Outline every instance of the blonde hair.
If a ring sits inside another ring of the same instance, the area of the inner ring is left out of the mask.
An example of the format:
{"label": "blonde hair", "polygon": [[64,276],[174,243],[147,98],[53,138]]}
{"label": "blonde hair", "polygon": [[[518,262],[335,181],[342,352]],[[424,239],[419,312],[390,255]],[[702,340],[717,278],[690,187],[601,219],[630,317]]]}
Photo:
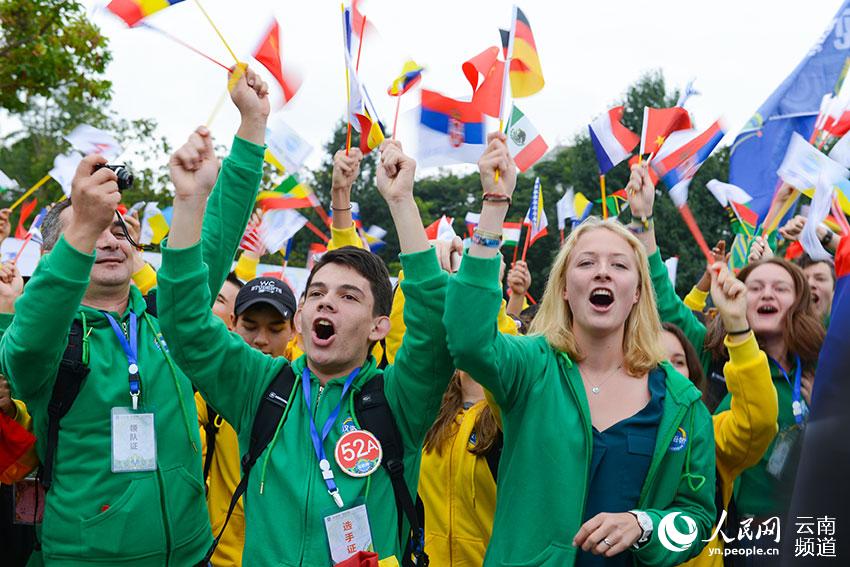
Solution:
{"label": "blonde hair", "polygon": [[656,307],[656,300],[649,272],[647,255],[644,246],[631,232],[615,219],[602,220],[597,217],[589,217],[569,235],[553,263],[537,315],[531,325],[529,334],[544,335],[551,346],[569,355],[572,359],[580,362],[586,355],[579,350],[573,331],[573,315],[569,303],[563,299],[571,255],[579,239],[590,231],[604,229],[626,241],[634,252],[639,274],[639,299],[626,319],[623,341],[624,365],[629,375],[640,376],[654,368],[667,357],[660,340],[662,330]]}

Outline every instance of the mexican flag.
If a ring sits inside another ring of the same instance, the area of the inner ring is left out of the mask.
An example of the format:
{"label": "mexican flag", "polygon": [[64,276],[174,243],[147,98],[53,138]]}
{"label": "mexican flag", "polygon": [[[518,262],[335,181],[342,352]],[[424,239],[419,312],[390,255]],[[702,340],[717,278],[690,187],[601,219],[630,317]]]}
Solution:
{"label": "mexican flag", "polygon": [[519,241],[522,227],[522,223],[505,222],[503,225],[503,246],[516,246]]}
{"label": "mexican flag", "polygon": [[520,171],[524,172],[540,159],[548,151],[548,146],[530,121],[514,104],[505,131],[509,151]]}

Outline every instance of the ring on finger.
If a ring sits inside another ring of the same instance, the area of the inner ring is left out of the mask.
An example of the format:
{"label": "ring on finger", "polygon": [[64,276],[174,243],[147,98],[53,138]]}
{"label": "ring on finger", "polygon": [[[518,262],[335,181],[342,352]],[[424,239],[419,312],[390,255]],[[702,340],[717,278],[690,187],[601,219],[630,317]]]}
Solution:
{"label": "ring on finger", "polygon": [[613,547],[614,545],[608,538],[604,538],[602,541],[602,543],[603,543],[610,547]]}

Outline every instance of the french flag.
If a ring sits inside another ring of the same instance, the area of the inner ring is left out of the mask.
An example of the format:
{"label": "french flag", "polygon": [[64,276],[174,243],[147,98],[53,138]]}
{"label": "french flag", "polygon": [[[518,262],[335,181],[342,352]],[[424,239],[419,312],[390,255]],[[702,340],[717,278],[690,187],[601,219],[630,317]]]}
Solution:
{"label": "french flag", "polygon": [[709,156],[725,134],[725,129],[719,119],[703,132],[693,129],[675,131],[668,136],[650,164],[660,178],[671,190],[682,182],[689,182],[702,164]]}
{"label": "french flag", "polygon": [[419,134],[418,160],[421,167],[437,166],[461,163],[476,163],[485,150],[485,130],[484,115],[471,103],[446,97],[436,92],[423,89],[421,93],[421,112]]}
{"label": "french flag", "polygon": [[628,158],[640,139],[637,135],[624,126],[621,121],[624,113],[624,106],[619,106],[609,110],[606,114],[600,116],[589,124],[590,136],[597,158],[602,176],[619,163]]}

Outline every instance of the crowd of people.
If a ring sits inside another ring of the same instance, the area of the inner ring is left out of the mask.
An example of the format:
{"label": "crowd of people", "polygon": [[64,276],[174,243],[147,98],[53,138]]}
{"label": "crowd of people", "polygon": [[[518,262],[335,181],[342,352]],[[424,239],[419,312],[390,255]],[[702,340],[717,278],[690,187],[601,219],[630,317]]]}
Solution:
{"label": "crowd of people", "polygon": [[[830,317],[836,270],[828,260],[793,263],[773,255],[767,240],[756,240],[747,266],[736,274],[726,266],[725,243],[719,242],[704,276],[683,300],[676,294],[656,243],[653,210],[656,192],[646,164],[633,166],[627,189],[631,222],[591,217],[572,230],[553,261],[539,306],[524,303],[532,278],[524,261],[506,267],[499,249],[518,174],[502,133],[491,133],[479,166],[484,205],[471,242],[428,240],[414,197],[415,163],[393,139],[382,144],[375,182],[398,231],[403,271],[394,290],[385,264],[364,245],[352,222],[350,193],[363,157],[357,149],[334,155],[331,242],[315,264],[300,298],[283,280],[256,275],[257,259],[244,252],[232,268],[261,183],[268,104],[266,84],[250,69],[230,89],[241,118],[228,158],[218,162],[209,130],[200,126],[170,159],[174,212],[158,272],[140,258],[137,219],[115,212],[121,200],[115,174],[100,155],[88,155],[77,170],[70,199],[54,204],[42,224],[43,257],[26,286],[14,263],[0,269],[0,410],[36,435],[36,445],[0,480],[11,485],[36,469],[44,516],[33,527],[3,528],[10,563],[38,565],[405,565],[464,566],[720,565],[734,559],[750,565],[777,564],[774,538],[737,538],[740,524],[786,526],[818,359]],[[843,239],[822,228],[821,240],[835,254],[846,253]],[[796,216],[780,230],[785,240],[796,240],[806,220]],[[8,212],[0,213],[0,236],[8,235]]]}

